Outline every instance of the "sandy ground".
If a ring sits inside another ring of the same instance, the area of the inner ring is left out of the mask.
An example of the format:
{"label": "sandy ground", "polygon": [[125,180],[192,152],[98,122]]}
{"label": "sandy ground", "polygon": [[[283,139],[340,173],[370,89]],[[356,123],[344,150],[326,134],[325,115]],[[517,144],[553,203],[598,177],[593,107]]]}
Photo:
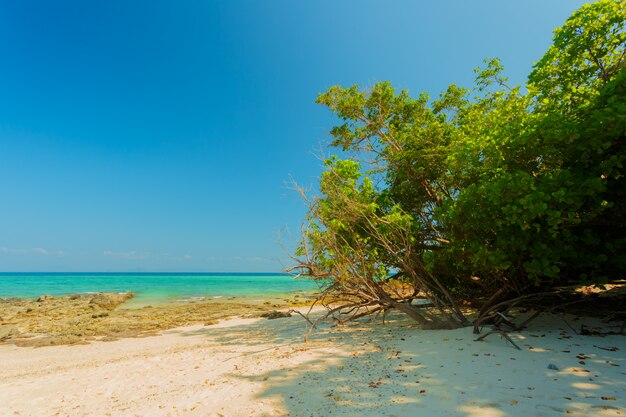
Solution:
{"label": "sandy ground", "polygon": [[[511,336],[524,350],[518,351],[497,335],[491,335],[483,342],[476,342],[470,328],[426,332],[397,316],[386,325],[362,323],[342,328],[321,327],[307,344],[301,341],[307,325],[299,316],[283,319],[232,319],[216,325],[178,328],[157,336],[78,345],[34,348],[0,345],[0,416],[441,416],[488,417],[521,416],[626,416],[626,339],[622,336],[578,336],[558,317],[547,316],[532,323],[529,330]],[[569,323],[578,329],[581,323],[594,326],[589,319]]]}

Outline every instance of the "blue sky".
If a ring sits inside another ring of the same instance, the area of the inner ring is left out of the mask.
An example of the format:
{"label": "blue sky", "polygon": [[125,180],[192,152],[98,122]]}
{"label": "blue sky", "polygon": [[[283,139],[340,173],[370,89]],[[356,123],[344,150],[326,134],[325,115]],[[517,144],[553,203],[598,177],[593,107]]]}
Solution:
{"label": "blue sky", "polygon": [[297,230],[306,208],[285,183],[292,177],[304,185],[314,185],[322,167],[315,155],[326,142],[334,120],[330,112],[314,103],[316,96],[334,84],[368,86],[385,79],[416,96],[421,90],[436,95],[450,83],[471,86],[474,68],[486,57],[500,57],[512,82],[520,84],[551,42],[551,32],[584,2],[548,0],[514,1],[262,1],[125,1],[87,2],[17,0],[0,2],[0,271],[279,271],[287,261],[278,239],[279,229]]}

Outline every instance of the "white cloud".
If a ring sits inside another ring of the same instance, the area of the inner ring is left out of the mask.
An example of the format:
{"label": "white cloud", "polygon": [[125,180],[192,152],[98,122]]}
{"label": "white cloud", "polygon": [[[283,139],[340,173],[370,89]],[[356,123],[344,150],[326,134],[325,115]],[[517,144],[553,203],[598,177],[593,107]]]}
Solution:
{"label": "white cloud", "polygon": [[52,252],[47,249],[38,247],[26,248],[16,248],[0,247],[0,253],[10,254],[17,255],[30,255],[30,254],[46,256],[54,255],[59,256],[64,256],[64,251],[60,250]]}
{"label": "white cloud", "polygon": [[141,252],[136,250],[124,251],[115,251],[107,250],[102,253],[103,256],[114,258],[123,259],[143,260],[149,258],[154,261],[155,260],[162,260],[185,261],[189,261],[193,259],[192,255],[186,254],[179,256],[174,256],[168,253],[159,253]]}
{"label": "white cloud", "polygon": [[165,259],[170,259],[176,261],[188,261],[193,259],[193,257],[192,256],[188,254],[184,254],[184,255],[179,257],[177,256],[166,256]]}
{"label": "white cloud", "polygon": [[116,252],[108,250],[103,252],[103,256],[113,257],[117,258],[126,259],[144,259],[149,256],[148,254],[140,253],[136,252],[138,251],[133,250],[126,252]]}
{"label": "white cloud", "polygon": [[256,257],[252,257],[246,258],[246,261],[253,262],[263,262],[268,261],[268,259],[263,257],[257,256]]}

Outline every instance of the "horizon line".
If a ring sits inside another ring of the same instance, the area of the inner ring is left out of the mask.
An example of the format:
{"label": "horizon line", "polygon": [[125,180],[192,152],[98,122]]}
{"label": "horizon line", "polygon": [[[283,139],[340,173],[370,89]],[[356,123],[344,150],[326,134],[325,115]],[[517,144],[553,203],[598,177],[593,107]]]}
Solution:
{"label": "horizon line", "polygon": [[255,272],[249,271],[233,271],[229,272],[223,271],[0,271],[0,274],[36,274],[40,273],[51,274],[105,274],[109,273],[122,274],[277,274],[294,275],[287,272],[279,271],[259,271]]}

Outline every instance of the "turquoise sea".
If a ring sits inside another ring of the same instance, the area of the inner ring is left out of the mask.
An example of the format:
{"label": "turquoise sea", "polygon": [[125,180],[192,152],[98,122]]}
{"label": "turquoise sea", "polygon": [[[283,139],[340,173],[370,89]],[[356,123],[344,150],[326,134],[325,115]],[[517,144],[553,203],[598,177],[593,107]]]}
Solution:
{"label": "turquoise sea", "polygon": [[0,273],[0,298],[18,297],[23,298],[33,298],[43,295],[52,295],[56,296],[80,293],[107,292],[124,292],[131,291],[136,295],[131,304],[148,304],[202,298],[216,298],[238,296],[260,298],[280,296],[312,291],[317,288],[313,282],[302,279],[297,279],[287,274],[271,273]]}

